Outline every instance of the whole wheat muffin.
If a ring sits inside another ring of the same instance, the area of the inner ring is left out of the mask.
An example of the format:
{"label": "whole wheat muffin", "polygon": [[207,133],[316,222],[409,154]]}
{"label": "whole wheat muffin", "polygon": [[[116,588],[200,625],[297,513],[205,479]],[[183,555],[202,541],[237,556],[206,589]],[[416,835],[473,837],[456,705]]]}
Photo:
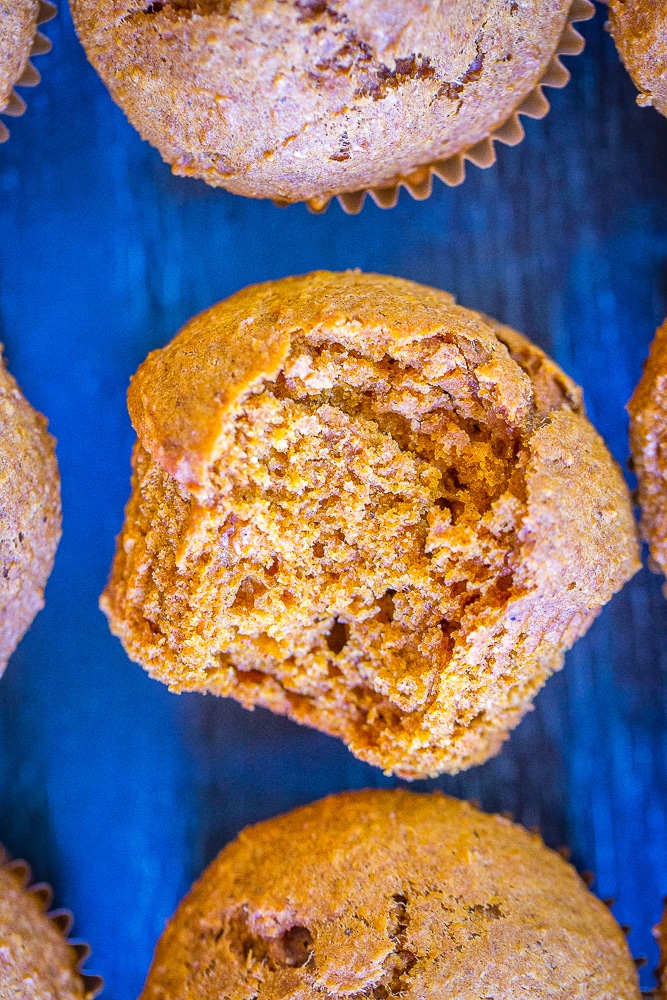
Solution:
{"label": "whole wheat muffin", "polygon": [[6,108],[12,95],[14,86],[25,70],[31,53],[32,45],[37,29],[37,18],[39,10],[39,0],[0,0],[0,112]]}
{"label": "whole wheat muffin", "polygon": [[639,1000],[638,978],[623,934],[606,907],[588,891],[574,869],[533,834],[500,817],[486,815],[466,804],[439,794],[421,795],[404,791],[369,791],[337,795],[247,829],[217,857],[182,903],[159,941],[141,1000],[216,1000],[340,998],[383,1000],[399,995],[407,1000],[455,998],[461,1000]]}
{"label": "whole wheat muffin", "polygon": [[[568,21],[590,15],[591,5],[582,0],[319,0],[95,0],[71,0],[74,21],[87,55],[132,123],[179,175],[193,176],[243,195],[308,202],[320,208],[336,193],[393,186],[416,171],[468,149],[501,128],[533,92],[550,68],[556,51],[578,52],[583,43]],[[562,85],[568,76],[559,65],[551,82]],[[507,141],[520,141],[516,122]],[[427,182],[428,171],[416,178],[417,185]]]}
{"label": "whole wheat muffin", "polygon": [[[0,112],[19,114],[25,107],[24,102],[12,91],[17,82],[24,86],[30,86],[39,82],[39,75],[29,61],[31,55],[38,55],[50,50],[50,42],[37,32],[38,25],[53,16],[56,7],[49,3],[44,3],[39,0],[0,0]],[[0,124],[0,142],[9,135],[4,126]]]}
{"label": "whole wheat muffin", "polygon": [[388,276],[322,272],[247,288],[192,320],[167,347],[150,355],[131,382],[128,407],[139,438],[134,453],[133,489],[102,607],[130,656],[176,691],[197,690],[232,696],[247,706],[261,705],[342,738],[357,756],[407,778],[458,770],[494,755],[548,676],[562,665],[564,651],[585,631],[601,607],[639,567],[629,494],[619,470],[584,415],[580,391],[539,349],[505,326],[456,305],[449,294]]}
{"label": "whole wheat muffin", "polygon": [[8,862],[4,851],[0,847],[0,999],[10,1000],[89,1000],[100,991],[102,983],[99,977],[87,975],[81,971],[81,966],[91,951],[86,945],[68,943],[66,936],[72,924],[71,915],[66,911],[45,912],[52,898],[51,889],[43,883],[30,888],[28,884],[30,871],[25,862]]}
{"label": "whole wheat muffin", "polygon": [[655,1000],[667,1000],[667,904],[666,904],[661,921],[654,929],[654,933],[660,950],[660,959],[658,968],[656,971],[657,986],[654,994]]}
{"label": "whole wheat muffin", "polygon": [[55,441],[47,431],[47,420],[32,408],[5,367],[0,348],[0,675],[16,646],[43,605],[43,590],[51,571],[61,531],[60,486],[58,467],[54,451]]}
{"label": "whole wheat muffin", "polygon": [[641,378],[628,405],[630,417],[630,441],[634,467],[638,478],[642,534],[649,545],[650,553],[656,567],[667,575],[667,320],[657,332]]}
{"label": "whole wheat muffin", "polygon": [[609,0],[610,21],[612,34],[623,62],[639,91],[637,103],[643,106],[652,106],[667,116],[667,0]]}

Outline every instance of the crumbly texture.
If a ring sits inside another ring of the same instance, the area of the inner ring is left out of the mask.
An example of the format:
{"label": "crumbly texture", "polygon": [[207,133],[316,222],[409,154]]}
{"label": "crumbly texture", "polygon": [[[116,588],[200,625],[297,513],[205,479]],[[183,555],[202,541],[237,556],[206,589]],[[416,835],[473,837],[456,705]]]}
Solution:
{"label": "crumbly texture", "polygon": [[640,1000],[636,972],[623,934],[606,907],[588,892],[575,870],[536,836],[498,816],[485,815],[467,804],[438,794],[420,795],[404,791],[367,791],[334,796],[247,829],[218,856],[180,906],[158,944],[141,1000],[278,1000],[315,998],[366,1000],[453,998],[464,1000]]}
{"label": "crumbly texture", "polygon": [[342,738],[357,756],[410,779],[460,769],[494,755],[548,676],[562,665],[564,651],[585,631],[599,609],[639,567],[629,494],[619,470],[583,413],[580,391],[539,349],[515,332],[454,303],[450,295],[393,277],[322,272],[248,288],[191,321],[166,349],[152,353],[132,381],[128,405],[137,434],[131,499],[102,606],[130,656],[176,691],[197,690],[232,696],[248,707],[261,705]]}
{"label": "crumbly texture", "polygon": [[54,922],[46,915],[40,897],[25,889],[20,872],[2,864],[3,858],[0,850],[0,1000],[84,1000],[87,995],[84,978],[77,972],[78,957]]}
{"label": "crumbly texture", "polygon": [[0,355],[0,674],[4,669],[8,659],[43,604],[43,590],[50,574],[61,533],[60,481],[54,449],[55,441],[47,431],[47,420],[32,408],[5,367]]}
{"label": "crumbly texture", "polygon": [[471,147],[505,122],[542,78],[567,24],[571,0],[338,0],[71,0],[76,28],[89,58],[130,120],[179,175],[197,177],[240,194],[291,201],[327,201],[331,194],[392,185],[417,169]]}
{"label": "crumbly texture", "polygon": [[637,102],[642,106],[652,106],[667,117],[667,0],[609,0],[611,30],[621,58],[639,91]]}
{"label": "crumbly texture", "polygon": [[641,514],[641,530],[644,538],[648,543],[654,565],[667,575],[667,321],[657,332],[641,379],[628,405],[630,416],[630,440],[634,467],[638,479]]}
{"label": "crumbly texture", "polygon": [[0,0],[0,112],[5,108],[11,96],[13,88],[25,69],[30,56],[32,44],[36,33],[39,10],[39,0]]}

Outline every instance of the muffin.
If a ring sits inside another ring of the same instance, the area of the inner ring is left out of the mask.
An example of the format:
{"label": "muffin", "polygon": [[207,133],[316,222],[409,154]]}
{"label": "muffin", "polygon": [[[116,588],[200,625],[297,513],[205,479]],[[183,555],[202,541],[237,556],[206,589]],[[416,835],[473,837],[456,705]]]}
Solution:
{"label": "muffin", "polygon": [[55,441],[47,431],[47,420],[30,406],[4,365],[0,347],[0,675],[4,669],[11,654],[43,604],[43,591],[51,571],[61,532],[60,484],[57,462],[54,451]]}
{"label": "muffin", "polygon": [[513,144],[523,138],[517,112],[540,118],[548,109],[540,84],[563,86],[569,77],[557,55],[580,52],[584,43],[570,23],[593,15],[589,0],[419,0],[246,0],[242,3],[216,0],[71,0],[75,25],[88,57],[131,122],[179,175],[196,177],[239,194],[287,202],[306,201],[315,209],[324,208],[333,195],[345,194],[344,206],[357,211],[368,188],[384,206],[395,202],[397,185],[404,182],[418,198],[428,196],[433,170],[451,184],[463,180],[463,154],[485,166],[494,160],[491,136]]}
{"label": "muffin", "polygon": [[641,512],[641,528],[644,539],[648,542],[653,567],[667,575],[667,320],[657,332],[641,378],[628,405],[630,417],[630,440],[633,464],[638,480],[638,493]]}
{"label": "muffin", "polygon": [[101,990],[102,982],[99,977],[85,974],[80,969],[91,951],[87,945],[67,942],[67,935],[72,923],[72,916],[66,911],[46,912],[52,898],[50,887],[42,883],[29,889],[30,870],[24,861],[8,863],[4,851],[0,847],[0,996],[6,1000],[90,1000]]}
{"label": "muffin", "polygon": [[[50,51],[51,43],[37,31],[38,25],[50,19],[56,13],[53,4],[35,0],[0,0],[0,114],[21,115],[25,109],[25,104],[13,89],[15,85],[34,86],[40,81],[40,75],[29,61],[31,55],[38,55]],[[0,121],[0,142],[7,140],[9,133],[5,126]]]}
{"label": "muffin", "polygon": [[580,390],[542,351],[508,328],[456,304],[449,294],[399,279],[374,275],[321,272],[247,288],[190,321],[169,346],[150,355],[131,382],[128,406],[137,435],[131,499],[102,606],[130,656],[176,691],[196,690],[231,696],[250,708],[259,704],[343,739],[365,761],[411,779],[460,769],[490,758],[527,710],[535,694],[605,603],[638,568],[636,535],[628,492],[619,470],[584,414]]}
{"label": "muffin", "polygon": [[609,0],[611,32],[622,60],[639,91],[637,103],[643,106],[652,106],[662,114],[667,116],[667,0]]}
{"label": "muffin", "polygon": [[656,975],[657,985],[654,996],[656,1000],[667,1000],[667,903],[660,924],[654,928],[654,934],[658,943],[660,954],[660,960]]}
{"label": "muffin", "polygon": [[183,901],[159,942],[140,1000],[191,1000],[224,996],[227,1000],[333,997],[418,1000],[425,997],[485,1000],[640,1000],[637,976],[623,933],[606,907],[588,891],[575,870],[536,836],[498,816],[489,816],[466,804],[437,793],[429,795],[400,791],[367,791],[337,795],[247,829],[220,854]]}

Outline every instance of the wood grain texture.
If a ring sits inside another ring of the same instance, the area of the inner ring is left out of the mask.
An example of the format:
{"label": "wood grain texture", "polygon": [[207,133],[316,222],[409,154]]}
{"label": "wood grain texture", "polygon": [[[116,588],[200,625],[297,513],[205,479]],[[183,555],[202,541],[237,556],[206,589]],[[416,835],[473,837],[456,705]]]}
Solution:
{"label": "wood grain texture", "polygon": [[[48,414],[56,437],[63,481],[64,534],[43,611],[10,663],[0,686],[0,837],[57,888],[57,902],[76,911],[76,931],[94,946],[90,967],[106,976],[108,998],[132,1000],[141,988],[157,934],[194,876],[243,825],[339,789],[392,783],[357,761],[338,742],[269,715],[200,696],[173,697],[126,658],[97,608],[129,488],[130,427],[124,399],[129,377],[149,350],[166,342],[189,316],[248,283],[320,267],[385,271],[448,289],[464,304],[489,313],[531,336],[584,386],[589,414],[621,462],[628,456],[625,408],[655,329],[667,312],[667,121],[635,105],[635,90],[617,58],[600,10],[586,28],[587,52],[571,62],[573,81],[563,92],[550,92],[553,110],[543,122],[528,122],[524,144],[499,151],[499,164],[486,172],[470,167],[468,181],[458,190],[437,186],[431,200],[417,205],[403,193],[397,208],[385,213],[368,204],[359,217],[345,217],[336,205],[323,217],[241,199],[172,177],[155,152],[137,137],[86,62],[65,10],[46,29],[55,49],[39,63],[44,82],[26,95],[29,107],[0,153],[0,333],[11,368],[33,404]],[[569,844],[578,866],[595,872],[598,895],[617,898],[615,913],[631,930],[632,951],[650,958],[642,983],[651,986],[656,954],[650,931],[667,893],[667,607],[658,579],[644,570],[604,611],[496,760],[456,778],[419,784],[482,800],[488,810],[511,810],[526,826],[538,825],[550,845]]]}

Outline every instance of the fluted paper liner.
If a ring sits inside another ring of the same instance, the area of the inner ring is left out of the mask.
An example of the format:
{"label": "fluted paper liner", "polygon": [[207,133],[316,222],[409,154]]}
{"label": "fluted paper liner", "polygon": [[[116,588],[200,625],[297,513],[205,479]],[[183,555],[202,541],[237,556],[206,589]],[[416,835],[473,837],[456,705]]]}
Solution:
{"label": "fluted paper liner", "polygon": [[47,883],[43,882],[32,884],[32,872],[28,863],[23,859],[11,860],[4,848],[0,844],[0,868],[10,871],[21,888],[36,900],[41,910],[57,929],[68,945],[72,956],[72,968],[79,976],[83,984],[83,993],[85,1000],[93,1000],[100,992],[105,984],[99,975],[91,975],[82,969],[91,953],[90,946],[84,942],[68,939],[74,920],[72,913],[65,909],[48,910],[53,898],[53,891]]}
{"label": "fluted paper liner", "polygon": [[[49,39],[37,31],[33,40],[29,59],[22,74],[14,86],[23,87],[33,87],[40,83],[41,78],[39,73],[30,60],[33,57],[48,53],[53,45]],[[6,106],[1,110],[0,114],[15,117],[23,115],[27,107],[25,101],[13,90]],[[37,22],[38,26],[51,20],[56,14],[57,7],[48,0],[40,0]],[[5,124],[0,119],[0,143],[7,141],[10,133]]]}
{"label": "fluted paper liner", "polygon": [[[434,175],[449,186],[458,186],[466,179],[466,160],[483,170],[496,162],[495,141],[511,146],[518,145],[526,135],[519,116],[537,119],[545,117],[551,107],[543,91],[543,87],[562,88],[568,83],[571,75],[561,61],[561,57],[579,55],[584,49],[585,41],[573,24],[591,19],[596,12],[591,0],[573,0],[565,27],[556,50],[538,84],[513,111],[506,121],[485,138],[453,156],[419,167],[390,186],[367,188],[335,195],[346,214],[356,214],[361,212],[367,193],[379,208],[393,208],[397,203],[401,187],[405,187],[415,200],[425,200],[431,195]],[[325,211],[334,195],[307,200],[308,209],[317,213]]]}

